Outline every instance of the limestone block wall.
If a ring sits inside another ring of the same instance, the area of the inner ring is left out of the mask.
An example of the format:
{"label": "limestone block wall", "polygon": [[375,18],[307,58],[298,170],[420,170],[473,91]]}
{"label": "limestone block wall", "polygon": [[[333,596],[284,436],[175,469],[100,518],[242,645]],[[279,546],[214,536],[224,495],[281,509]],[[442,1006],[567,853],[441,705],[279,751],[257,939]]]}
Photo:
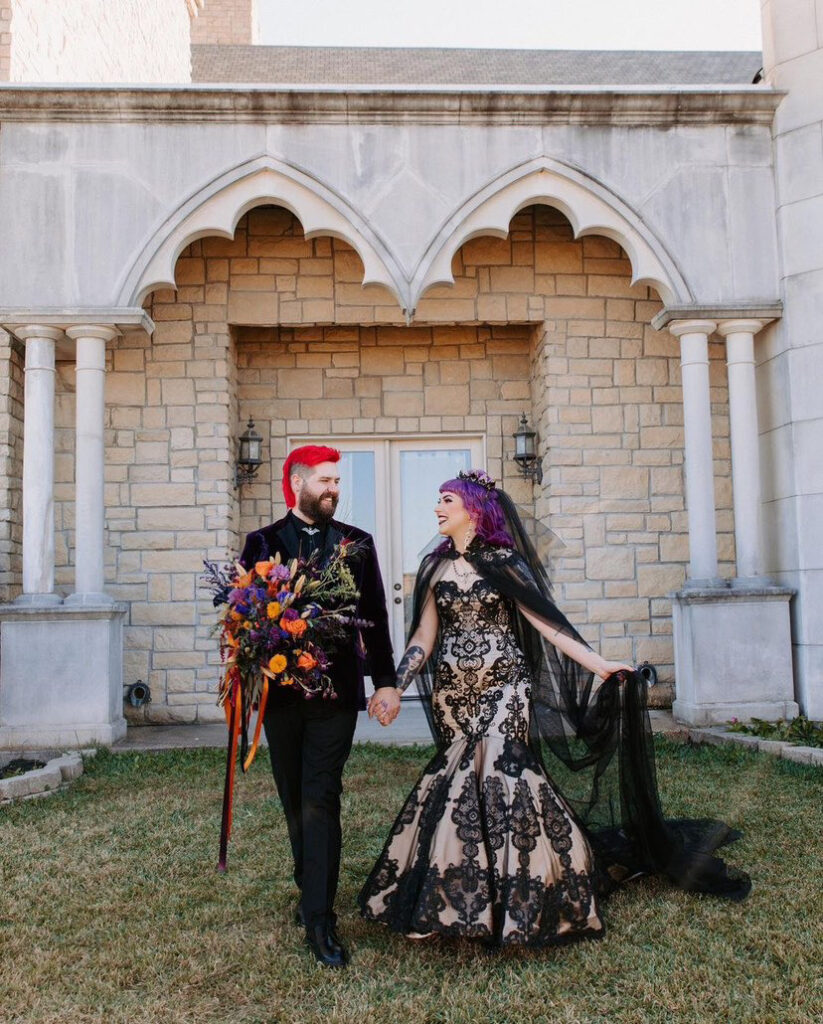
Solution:
{"label": "limestone block wall", "polygon": [[192,44],[214,44],[219,45],[254,44],[259,42],[257,0],[205,0],[204,5],[192,22],[191,39]]}
{"label": "limestone block wall", "polygon": [[190,14],[186,0],[80,0],[57,4],[54,0],[0,0],[0,81],[2,77],[4,53],[8,55],[8,72],[5,79],[13,82],[140,83],[191,82],[190,36]]}
{"label": "limestone block wall", "polygon": [[0,602],[10,601],[20,593],[22,566],[22,471],[24,356],[23,347],[4,331],[0,331]]}
{"label": "limestone block wall", "polygon": [[531,332],[527,325],[466,325],[462,326],[247,328],[238,334],[238,400],[242,419],[252,415],[258,430],[267,440],[269,458],[255,482],[243,488],[240,525],[242,535],[285,513],[281,489],[282,468],[289,435],[328,436],[472,433],[486,436],[490,471],[521,502],[532,502],[532,488],[520,479],[514,463],[503,460],[501,435],[508,439],[515,429],[520,412],[529,402],[529,387]]}
{"label": "limestone block wall", "polygon": [[[244,534],[282,513],[279,480],[288,435],[486,434],[490,470],[527,507],[531,505],[567,544],[552,565],[559,599],[586,637],[611,657],[653,660],[669,678],[673,659],[668,593],[684,580],[688,552],[682,481],[683,441],[677,341],[648,325],[660,302],[645,286],[631,285],[628,261],[615,243],[597,236],[574,241],[569,223],[555,210],[532,206],[515,215],[507,239],[479,238],[467,243],[454,258],[455,287],[434,289],[425,296],[409,328],[385,288],[361,286],[362,264],[349,245],[326,237],[306,240],[295,217],[278,207],[255,208],[240,221],[233,239],[206,238],[189,245],[177,263],[177,292],[155,292],[149,310],[157,325],[153,339],[134,331],[111,345],[107,386],[107,573],[110,592],[131,604],[126,634],[126,682],[147,678],[155,699],[144,714],[154,721],[214,720],[217,655],[209,632],[215,612],[196,588],[202,557],[222,558],[238,548]],[[58,377],[58,583],[68,591],[72,578],[73,369],[62,363]],[[711,345],[717,489],[722,567],[730,574],[733,551],[725,377],[721,346]],[[523,410],[538,429],[545,473],[542,487],[520,479],[511,460],[512,433]],[[264,463],[257,481],[238,492],[233,487],[235,443],[251,414],[265,440]]]}
{"label": "limestone block wall", "polygon": [[[601,312],[592,321],[573,317],[547,321],[535,332],[533,385],[535,421],[547,453],[544,486],[537,497],[537,513],[560,535],[568,547],[555,560],[554,575],[563,606],[591,642],[598,642],[605,657],[639,663],[647,659],[657,666],[662,680],[673,679],[671,603],[667,595],[684,585],[688,560],[688,525],[684,502],[682,405],[678,343],[668,332],[656,332],[644,321],[647,311],[656,312],[657,303],[625,294],[599,300]],[[733,576],[734,546],[726,376],[723,344],[709,345],[720,574]],[[583,254],[596,260],[618,257],[613,243],[603,238],[583,239]],[[618,290],[621,282],[615,278],[612,289],[601,283],[600,290]]]}

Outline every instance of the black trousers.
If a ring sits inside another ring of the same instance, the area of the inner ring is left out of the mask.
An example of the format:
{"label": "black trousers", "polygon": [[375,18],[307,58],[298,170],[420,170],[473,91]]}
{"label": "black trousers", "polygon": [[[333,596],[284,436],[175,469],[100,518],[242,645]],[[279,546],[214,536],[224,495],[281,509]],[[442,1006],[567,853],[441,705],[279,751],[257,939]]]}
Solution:
{"label": "black trousers", "polygon": [[305,701],[267,708],[264,723],[276,787],[285,812],[294,862],[294,879],[301,892],[301,904],[307,925],[312,926],[334,920],[333,909],[338,883],[342,840],[340,816],[340,800],[343,768],[351,750],[357,715],[356,709],[342,709],[324,701]]}

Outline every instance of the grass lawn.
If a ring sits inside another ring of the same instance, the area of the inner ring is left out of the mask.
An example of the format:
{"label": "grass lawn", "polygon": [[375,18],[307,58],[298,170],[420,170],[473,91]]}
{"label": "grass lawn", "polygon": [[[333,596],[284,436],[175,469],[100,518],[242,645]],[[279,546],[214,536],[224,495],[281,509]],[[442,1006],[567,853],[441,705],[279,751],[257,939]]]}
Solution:
{"label": "grass lawn", "polygon": [[752,873],[755,889],[747,902],[737,905],[675,891],[652,879],[634,883],[610,899],[606,909],[606,939],[550,951],[490,953],[469,943],[414,943],[358,919],[354,899],[404,795],[425,761],[425,750],[357,746],[348,764],[344,810],[344,859],[338,907],[354,960],[349,970],[333,973],[315,965],[291,919],[294,902],[286,834],[264,753],[238,787],[234,833],[226,876],[215,873],[223,760],[218,751],[100,755],[71,789],[48,799],[0,808],[0,1023],[5,1024],[148,1024],[230,1024],[383,1024],[543,1022],[547,1024],[738,1024],[809,1024],[823,1020],[823,772],[736,748],[681,746],[659,743],[659,779],[668,813],[699,816],[712,812],[743,828],[746,838],[728,848],[728,857]]}

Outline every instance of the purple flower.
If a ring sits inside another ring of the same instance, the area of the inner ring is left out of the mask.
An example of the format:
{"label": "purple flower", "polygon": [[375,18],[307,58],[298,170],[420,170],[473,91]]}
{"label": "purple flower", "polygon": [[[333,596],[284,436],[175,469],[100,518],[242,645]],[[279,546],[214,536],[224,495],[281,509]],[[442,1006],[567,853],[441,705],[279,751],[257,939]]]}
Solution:
{"label": "purple flower", "polygon": [[228,603],[233,605],[238,603],[246,597],[246,589],[236,588],[231,590],[228,596]]}
{"label": "purple flower", "polygon": [[278,601],[282,604],[287,598],[291,596],[290,591],[286,590],[282,590],[277,594],[276,599]]}
{"label": "purple flower", "polygon": [[295,608],[290,608],[283,612],[282,618],[289,620],[295,620],[300,617],[299,613]]}
{"label": "purple flower", "polygon": [[269,574],[269,578],[272,580],[278,580],[280,581],[289,579],[291,574],[289,570],[286,566],[281,564],[273,567]]}

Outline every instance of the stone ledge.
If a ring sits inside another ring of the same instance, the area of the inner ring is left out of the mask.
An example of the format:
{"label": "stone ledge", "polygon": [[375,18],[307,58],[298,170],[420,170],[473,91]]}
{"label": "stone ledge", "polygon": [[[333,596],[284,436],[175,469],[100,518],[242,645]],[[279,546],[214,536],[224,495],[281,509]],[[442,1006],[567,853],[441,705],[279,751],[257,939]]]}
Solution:
{"label": "stone ledge", "polygon": [[[70,752],[49,758],[44,767],[27,772],[21,775],[0,780],[0,805],[19,799],[29,799],[42,797],[66,787],[69,783],[83,774],[84,766],[84,755],[93,756],[97,751],[90,750],[81,752]],[[37,751],[20,752],[32,760],[41,760],[52,752],[41,753]],[[5,752],[4,764],[14,759],[18,752]]]}
{"label": "stone ledge", "polygon": [[23,86],[16,84],[0,86],[0,120],[31,122],[130,122],[383,123],[389,122],[505,124],[604,124],[634,126],[686,124],[771,124],[784,92],[761,86],[720,85],[535,87],[525,86],[353,86],[305,85],[259,86],[237,83],[224,86]]}
{"label": "stone ledge", "polygon": [[720,746],[729,745],[738,745],[762,753],[799,763],[813,765],[823,768],[823,748],[802,746],[775,740],[766,740],[758,737],[714,727],[715,728],[688,728],[688,739],[694,743]]}

